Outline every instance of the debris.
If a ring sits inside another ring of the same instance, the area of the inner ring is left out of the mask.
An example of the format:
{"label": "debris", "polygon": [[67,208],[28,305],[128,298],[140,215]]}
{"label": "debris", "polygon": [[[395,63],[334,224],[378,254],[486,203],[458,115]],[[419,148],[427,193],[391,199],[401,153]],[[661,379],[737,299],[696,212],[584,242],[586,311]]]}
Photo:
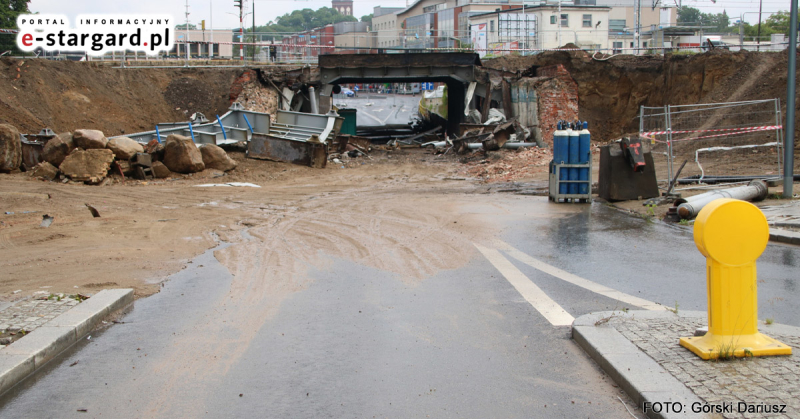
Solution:
{"label": "debris", "polygon": [[174,219],[162,219],[156,220],[159,222],[175,221],[179,219],[175,218],[172,218]]}
{"label": "debris", "polygon": [[231,159],[223,149],[213,144],[205,144],[200,147],[203,162],[207,169],[217,169],[226,172],[236,168],[237,164],[233,159]]}
{"label": "debris", "polygon": [[495,108],[491,108],[488,114],[488,118],[484,125],[490,125],[495,124],[502,123],[506,122],[506,118],[505,114],[501,111]]}
{"label": "debris", "polygon": [[130,159],[130,163],[134,174],[136,179],[143,180],[152,179],[153,177],[151,154],[143,153],[139,153],[135,153]]}
{"label": "debris", "polygon": [[43,214],[43,219],[40,225],[42,227],[46,228],[50,226],[54,220],[54,217],[52,217],[47,214],[45,214],[44,216]]}
{"label": "debris", "polygon": [[190,137],[172,134],[168,136],[165,145],[163,164],[172,171],[185,174],[199,172],[205,169],[201,153]]}
{"label": "debris", "polygon": [[76,410],[79,412],[88,412],[88,409],[81,408]]}
{"label": "debris", "polygon": [[12,292],[14,293],[12,294],[17,294],[21,292],[23,290],[17,290]]}
{"label": "debris", "polygon": [[77,361],[73,362],[73,363],[68,366],[71,367],[72,367],[78,364],[78,361]]}
{"label": "debris", "polygon": [[195,187],[249,187],[260,188],[261,186],[252,183],[232,182],[228,182],[230,183],[208,184],[195,185]]}
{"label": "debris", "polygon": [[76,146],[85,150],[94,149],[105,149],[108,143],[108,140],[102,131],[87,129],[79,129],[74,132],[72,137],[75,145]]}
{"label": "debris", "polygon": [[160,161],[153,161],[151,167],[153,174],[155,178],[162,179],[170,177],[172,172]]}
{"label": "debris", "polygon": [[49,162],[45,161],[36,166],[32,172],[32,176],[35,177],[51,181],[57,177],[58,173],[58,169]]}
{"label": "debris", "polygon": [[94,218],[100,218],[100,214],[99,213],[94,207],[89,205],[90,204],[85,203],[84,205],[89,209],[91,213]]}
{"label": "debris", "polygon": [[0,172],[6,173],[19,168],[22,163],[22,150],[21,137],[19,131],[13,126],[9,124],[0,124]]}
{"label": "debris", "polygon": [[60,166],[63,161],[76,147],[74,143],[72,133],[67,132],[60,134],[46,142],[43,148],[41,157],[46,161],[56,167]]}
{"label": "debris", "polygon": [[75,149],[65,158],[63,163],[59,167],[60,171],[74,181],[87,181],[95,184],[101,181],[105,178],[114,159],[113,152],[107,149],[93,149],[87,150]]}
{"label": "debris", "polygon": [[129,160],[137,153],[144,153],[144,149],[142,145],[135,141],[127,137],[116,137],[108,140],[107,146],[114,154],[117,160]]}

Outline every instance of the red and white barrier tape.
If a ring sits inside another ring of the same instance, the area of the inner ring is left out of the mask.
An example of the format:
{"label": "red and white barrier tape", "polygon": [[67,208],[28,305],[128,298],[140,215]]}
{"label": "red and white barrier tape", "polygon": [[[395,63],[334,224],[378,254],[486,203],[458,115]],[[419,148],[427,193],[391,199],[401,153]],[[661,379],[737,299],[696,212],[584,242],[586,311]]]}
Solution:
{"label": "red and white barrier tape", "polygon": [[664,135],[671,133],[674,134],[695,133],[706,132],[714,132],[737,131],[750,131],[754,129],[765,130],[776,130],[784,128],[781,124],[776,126],[747,127],[731,128],[718,129],[698,130],[691,130],[669,131],[657,131],[645,132],[641,134],[641,136]]}

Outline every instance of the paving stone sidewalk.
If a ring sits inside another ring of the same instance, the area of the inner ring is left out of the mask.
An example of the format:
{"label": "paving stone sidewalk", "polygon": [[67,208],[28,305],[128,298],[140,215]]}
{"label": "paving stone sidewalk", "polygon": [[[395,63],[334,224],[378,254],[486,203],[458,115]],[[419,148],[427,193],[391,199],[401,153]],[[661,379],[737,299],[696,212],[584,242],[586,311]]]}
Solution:
{"label": "paving stone sidewalk", "polygon": [[679,345],[679,337],[693,336],[696,329],[707,325],[706,318],[684,318],[676,316],[668,318],[648,319],[612,316],[607,323],[649,356],[673,376],[689,388],[697,396],[709,404],[733,403],[744,402],[754,404],[787,404],[785,414],[743,413],[723,413],[724,418],[800,418],[800,336],[779,333],[770,330],[770,326],[760,325],[758,330],[792,347],[794,355],[737,359],[726,361],[705,361]]}
{"label": "paving stone sidewalk", "polygon": [[[50,299],[35,299],[42,296],[38,296],[25,300],[19,301],[10,306],[0,310],[0,333],[6,338],[0,338],[0,349],[4,348],[9,343],[8,338],[17,339],[19,333],[24,330],[24,334],[29,333],[80,303],[78,300],[65,296],[61,298],[54,297]],[[16,333],[13,337],[9,336],[10,333]]]}

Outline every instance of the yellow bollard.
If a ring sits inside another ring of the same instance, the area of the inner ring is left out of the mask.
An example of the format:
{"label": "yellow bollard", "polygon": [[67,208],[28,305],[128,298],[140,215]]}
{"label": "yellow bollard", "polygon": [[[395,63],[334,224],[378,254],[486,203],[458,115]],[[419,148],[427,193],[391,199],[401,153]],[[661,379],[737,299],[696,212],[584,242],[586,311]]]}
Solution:
{"label": "yellow bollard", "polygon": [[680,337],[680,344],[704,359],[753,356],[791,355],[791,347],[758,332],[756,259],[762,254],[769,240],[769,228],[766,218],[758,208],[749,202],[732,199],[717,199],[705,206],[697,216],[694,226],[694,240],[697,247],[706,258],[708,302],[708,332],[702,337]]}

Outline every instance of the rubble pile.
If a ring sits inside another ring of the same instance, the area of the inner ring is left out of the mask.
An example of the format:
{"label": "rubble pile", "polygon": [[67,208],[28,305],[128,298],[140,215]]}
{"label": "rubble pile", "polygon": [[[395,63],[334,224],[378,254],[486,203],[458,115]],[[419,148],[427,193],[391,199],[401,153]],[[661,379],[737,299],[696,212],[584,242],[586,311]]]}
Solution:
{"label": "rubble pile", "polygon": [[254,77],[243,83],[241,92],[236,100],[243,105],[245,109],[258,112],[268,113],[274,121],[279,104],[279,94],[274,88],[262,85],[258,79]]}
{"label": "rubble pile", "polygon": [[488,182],[506,182],[519,180],[547,170],[549,162],[552,158],[552,151],[548,148],[531,147],[514,151],[503,152],[501,159],[491,162],[486,159],[475,162],[467,163],[465,167],[459,172],[462,176],[475,177]]}
{"label": "rubble pile", "polygon": [[4,123],[0,127],[0,172],[28,171],[32,177],[50,181],[60,180],[64,182],[72,181],[90,184],[106,184],[111,176],[120,176],[124,181],[127,175],[142,180],[150,178],[167,178],[176,173],[186,174],[200,172],[207,168],[225,172],[235,169],[237,164],[222,148],[212,144],[197,146],[190,137],[170,135],[164,144],[153,139],[147,146],[127,137],[116,137],[109,140],[101,130],[81,129],[56,135],[49,130],[45,140],[37,140],[40,152],[34,153],[34,163],[24,163],[23,141],[28,148],[32,144],[29,136],[25,142],[16,128]]}

